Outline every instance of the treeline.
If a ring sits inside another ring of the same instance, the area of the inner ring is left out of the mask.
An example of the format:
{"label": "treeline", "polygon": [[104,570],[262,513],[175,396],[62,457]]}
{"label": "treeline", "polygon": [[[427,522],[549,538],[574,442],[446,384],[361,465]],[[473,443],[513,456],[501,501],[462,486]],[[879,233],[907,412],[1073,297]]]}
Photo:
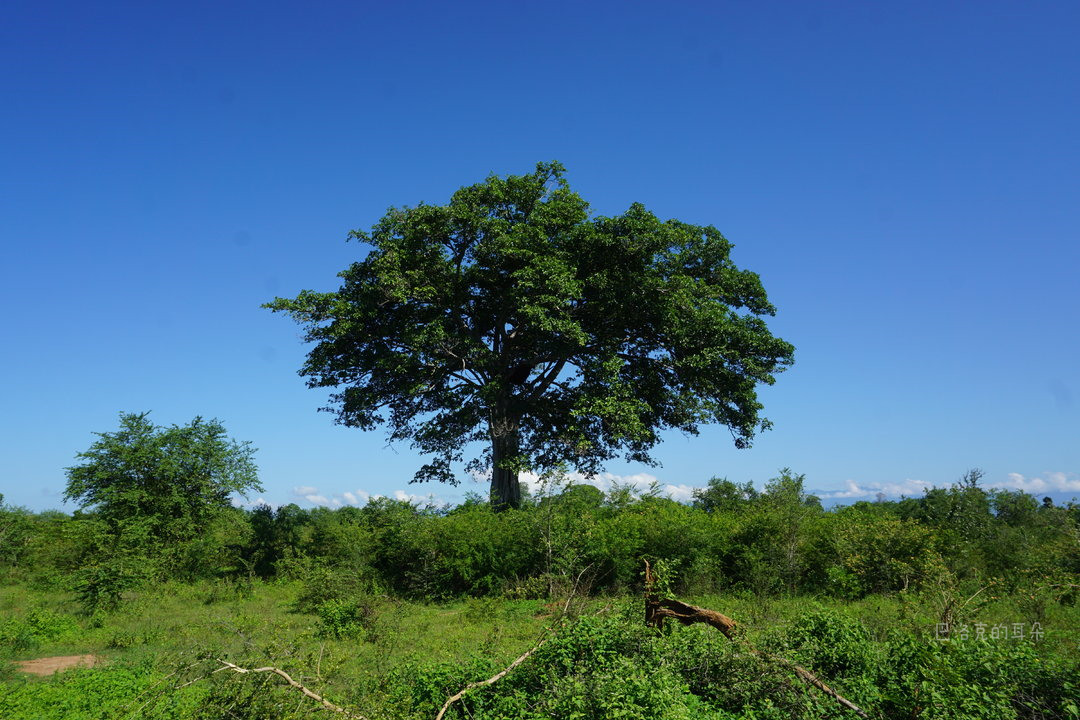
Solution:
{"label": "treeline", "polygon": [[577,583],[595,592],[639,591],[642,557],[661,562],[679,594],[742,588],[757,594],[821,593],[848,599],[937,583],[998,582],[1007,590],[1035,581],[1045,586],[1080,574],[1080,505],[1058,506],[1020,491],[983,489],[974,471],[952,487],[931,489],[921,497],[824,509],[817,498],[805,492],[803,476],[784,470],[759,492],[752,486],[715,478],[686,505],[651,492],[639,496],[626,486],[605,493],[590,485],[573,485],[528,500],[522,509],[496,513],[479,496],[453,507],[432,508],[384,497],[361,507],[303,509],[295,505],[226,509],[162,541],[163,518],[102,516],[93,512],[30,512],[0,504],[0,565],[9,578],[71,588],[92,608],[118,603],[124,591],[145,582],[167,579],[231,578],[239,583],[256,578],[307,579],[309,587],[347,583],[361,589],[439,601],[465,595],[552,596]]}

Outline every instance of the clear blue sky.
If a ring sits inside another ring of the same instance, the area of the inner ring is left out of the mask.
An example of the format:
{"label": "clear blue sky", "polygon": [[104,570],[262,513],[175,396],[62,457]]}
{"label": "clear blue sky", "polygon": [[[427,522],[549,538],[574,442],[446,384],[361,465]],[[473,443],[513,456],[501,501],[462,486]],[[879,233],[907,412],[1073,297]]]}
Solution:
{"label": "clear blue sky", "polygon": [[461,3],[65,2],[10,0],[0,12],[0,240],[0,292],[6,309],[0,488],[7,501],[37,509],[60,507],[66,468],[98,431],[116,430],[119,411],[149,411],[158,424],[185,423],[196,415],[219,418],[232,436],[255,444],[267,503],[341,501],[397,491],[453,499],[484,486],[409,486],[420,459],[406,445],[387,449],[384,435],[336,427],[296,372],[306,352],[291,321],[258,308],[273,296],[336,288],[336,274],[364,250],[343,240],[348,229],[371,227],[391,205],[445,202],[456,188],[497,174],[526,173],[540,160],[561,160],[572,186],[601,214],[618,214],[638,200],[661,217],[717,226],[735,244],[734,261],[759,273],[779,313],[770,327],[797,347],[796,364],[760,395],[776,428],[740,452],[722,427],[690,439],[674,434],[658,449],[660,469],[612,463],[614,476],[653,475],[677,496],[717,475],[760,484],[788,465],[826,496],[869,497],[950,483],[971,466],[986,470],[986,483],[1080,496],[1080,43],[1080,4],[1069,2],[635,2]]}

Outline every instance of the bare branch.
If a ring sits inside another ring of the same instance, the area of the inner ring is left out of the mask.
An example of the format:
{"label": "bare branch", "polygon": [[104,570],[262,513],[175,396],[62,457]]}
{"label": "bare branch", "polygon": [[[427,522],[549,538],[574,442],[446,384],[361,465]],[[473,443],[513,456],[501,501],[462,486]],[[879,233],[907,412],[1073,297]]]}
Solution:
{"label": "bare branch", "polygon": [[529,401],[532,401],[540,397],[551,385],[562,371],[566,363],[566,359],[564,358],[557,361],[541,375],[539,380],[529,395]]}
{"label": "bare branch", "polygon": [[512,670],[523,662],[554,636],[554,631],[566,618],[572,601],[576,594],[581,580],[585,573],[592,568],[591,563],[580,571],[564,603],[560,614],[556,622],[546,629],[538,642],[529,650],[517,658],[501,671],[486,680],[470,683],[446,701],[436,716],[435,720],[442,720],[446,712],[453,703],[459,700],[469,691],[476,688],[490,685],[507,675]]}
{"label": "bare branch", "polygon": [[357,720],[369,720],[364,716],[338,706],[323,698],[295,680],[281,669],[274,667],[265,667],[250,669],[242,668],[232,663],[220,659],[218,660],[224,667],[218,670],[229,669],[241,674],[252,673],[262,673],[269,672],[277,675],[283,679],[292,687],[298,690],[304,695],[318,702],[328,709]]}
{"label": "bare branch", "polygon": [[490,685],[497,681],[503,677],[533,654],[538,649],[551,639],[552,635],[546,635],[528,651],[517,658],[500,672],[485,680],[468,684],[460,691],[454,695],[448,698],[436,716],[435,720],[442,720],[446,712],[453,703],[461,699],[468,691],[478,687]]}

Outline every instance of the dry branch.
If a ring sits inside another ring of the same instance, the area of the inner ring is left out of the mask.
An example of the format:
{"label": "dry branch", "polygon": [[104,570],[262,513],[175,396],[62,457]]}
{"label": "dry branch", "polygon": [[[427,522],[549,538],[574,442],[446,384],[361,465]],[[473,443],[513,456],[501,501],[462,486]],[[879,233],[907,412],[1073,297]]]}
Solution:
{"label": "dry branch", "polygon": [[447,699],[434,720],[442,720],[446,712],[453,703],[459,700],[470,690],[480,687],[490,685],[499,680],[524,661],[549,640],[553,637],[554,630],[561,625],[566,618],[583,576],[592,566],[591,564],[583,569],[578,575],[571,590],[564,603],[560,614],[555,623],[545,630],[540,639],[532,648],[517,658],[501,671],[486,680],[470,683],[457,693]]}
{"label": "dry branch", "polygon": [[655,589],[656,579],[647,560],[645,560],[645,620],[648,625],[661,629],[664,618],[670,617],[686,625],[699,622],[707,624],[719,630],[729,639],[742,643],[753,654],[763,659],[777,662],[792,670],[800,679],[833,698],[840,704],[863,718],[868,718],[867,713],[832,689],[808,670],[785,659],[767,653],[754,647],[736,635],[736,624],[734,620],[716,611],[687,604],[676,600],[659,597]]}
{"label": "dry branch", "polygon": [[453,703],[459,700],[470,690],[479,687],[490,685],[497,681],[506,675],[512,670],[523,662],[552,637],[551,635],[547,635],[529,650],[516,659],[500,672],[485,680],[471,683],[467,685],[459,692],[447,699],[434,720],[442,720],[446,712]]}
{"label": "dry branch", "polygon": [[716,611],[687,604],[676,600],[664,598],[656,598],[652,602],[646,601],[646,622],[655,627],[662,627],[664,618],[672,618],[685,625],[699,622],[707,624],[719,630],[730,639],[735,639],[736,624],[732,619]]}
{"label": "dry branch", "polygon": [[224,667],[218,670],[229,669],[241,674],[270,672],[277,675],[283,679],[292,687],[298,690],[304,695],[318,702],[328,709],[356,720],[368,720],[366,717],[336,705],[302,685],[281,669],[274,667],[265,667],[250,669],[242,668],[232,663],[218,659]]}

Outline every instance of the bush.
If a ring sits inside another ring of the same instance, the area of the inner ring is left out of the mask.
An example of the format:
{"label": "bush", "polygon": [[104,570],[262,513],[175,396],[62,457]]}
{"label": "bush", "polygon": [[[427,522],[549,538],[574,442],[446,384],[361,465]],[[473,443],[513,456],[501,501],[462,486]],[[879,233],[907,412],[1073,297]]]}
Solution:
{"label": "bush", "polygon": [[80,628],[74,618],[39,608],[35,608],[30,610],[24,618],[13,618],[0,623],[0,645],[6,645],[17,651],[35,649],[46,642],[58,640],[77,633]]}
{"label": "bush", "polygon": [[320,637],[332,639],[361,639],[369,636],[374,629],[377,615],[376,611],[371,603],[363,600],[353,600],[331,599],[320,604],[317,609],[319,619],[317,632]]}
{"label": "bush", "polygon": [[79,603],[85,613],[91,615],[101,612],[110,612],[116,610],[122,602],[124,592],[136,586],[140,580],[139,576],[119,562],[106,562],[83,568],[75,574],[73,588]]}
{"label": "bush", "polygon": [[845,508],[832,515],[823,539],[829,549],[821,549],[818,564],[825,567],[829,583],[825,589],[838,597],[861,597],[867,594],[893,592],[917,585],[933,575],[942,562],[935,546],[935,536],[931,530],[912,521],[855,508]]}
{"label": "bush", "polygon": [[320,607],[328,601],[346,600],[379,592],[379,586],[372,578],[349,569],[336,568],[317,561],[308,560],[301,563],[294,563],[292,572],[300,581],[300,590],[293,606],[295,611],[305,613],[317,613]]}
{"label": "bush", "polygon": [[802,616],[786,631],[785,644],[792,649],[807,667],[827,678],[857,677],[864,674],[871,668],[873,657],[869,634],[859,622],[833,611],[819,610]]}

